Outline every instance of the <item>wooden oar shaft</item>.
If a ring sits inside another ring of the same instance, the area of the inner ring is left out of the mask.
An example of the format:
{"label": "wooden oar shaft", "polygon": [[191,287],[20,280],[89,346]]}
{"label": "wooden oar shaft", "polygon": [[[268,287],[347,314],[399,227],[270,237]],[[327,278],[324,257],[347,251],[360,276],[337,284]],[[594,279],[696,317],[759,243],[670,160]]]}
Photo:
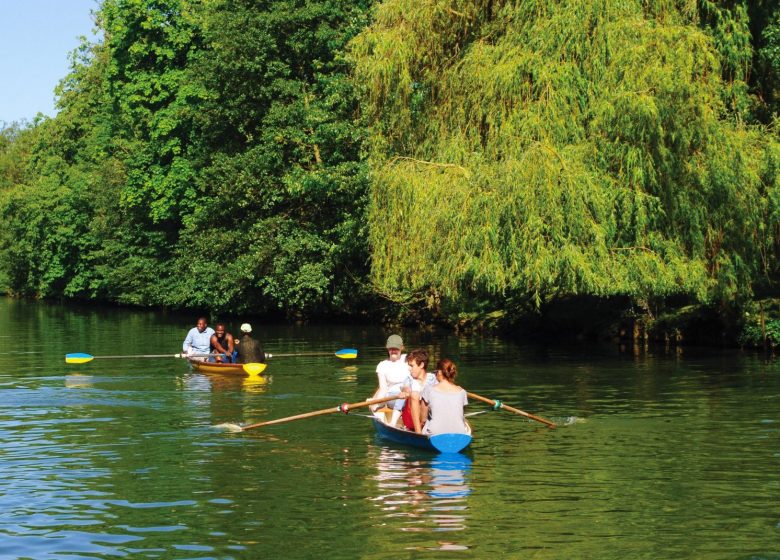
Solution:
{"label": "wooden oar shaft", "polygon": [[[498,401],[500,408],[528,418],[544,424],[551,428],[557,426],[552,422],[543,418],[533,415],[505,404],[502,402]],[[495,406],[497,401],[492,399],[468,392],[467,396],[473,399],[481,401],[491,405],[491,406]]]}
{"label": "wooden oar shaft", "polygon": [[267,358],[289,357],[312,356],[335,356],[342,359],[353,359],[357,357],[358,351],[357,349],[345,348],[335,352],[320,351],[276,354],[266,353]]}
{"label": "wooden oar shaft", "polygon": [[103,356],[94,356],[84,353],[70,353],[65,356],[66,363],[75,364],[81,364],[90,362],[95,359],[123,359],[146,358],[203,358],[215,356],[224,356],[224,354],[192,354],[188,355],[183,353],[175,354],[143,355],[125,355]]}
{"label": "wooden oar shaft", "polygon": [[[185,354],[165,354],[163,355],[127,355],[105,356],[93,356],[94,359],[113,359],[136,358],[154,358],[173,357],[177,358],[182,357],[189,357]],[[196,355],[194,356],[201,356],[201,355]],[[202,355],[203,357],[208,355]]]}
{"label": "wooden oar shaft", "polygon": [[272,354],[267,354],[267,357],[271,358],[282,357],[287,357],[310,356],[329,356],[333,355],[333,352],[307,352],[303,353],[294,353]]}
{"label": "wooden oar shaft", "polygon": [[176,354],[145,355],[122,355],[104,356],[106,355],[98,356],[91,356],[92,359],[115,359],[138,358],[166,358],[170,357],[177,358],[190,358],[201,357],[224,356],[224,354],[193,354],[180,353]]}
{"label": "wooden oar shaft", "polygon": [[346,412],[351,409],[379,404],[405,397],[397,395],[393,396],[354,403],[340,405],[338,406],[302,414],[244,426],[240,429],[243,431],[259,427],[288,422],[301,419],[339,412]]}

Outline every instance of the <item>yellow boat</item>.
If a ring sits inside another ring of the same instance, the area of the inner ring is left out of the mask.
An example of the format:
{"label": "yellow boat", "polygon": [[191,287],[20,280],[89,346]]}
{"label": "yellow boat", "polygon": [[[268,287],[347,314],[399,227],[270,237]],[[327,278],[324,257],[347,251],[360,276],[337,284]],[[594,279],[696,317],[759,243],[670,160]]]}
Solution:
{"label": "yellow boat", "polygon": [[211,373],[233,375],[240,375],[244,376],[248,375],[243,368],[243,364],[231,363],[225,363],[202,361],[188,358],[188,361],[194,370],[200,373]]}

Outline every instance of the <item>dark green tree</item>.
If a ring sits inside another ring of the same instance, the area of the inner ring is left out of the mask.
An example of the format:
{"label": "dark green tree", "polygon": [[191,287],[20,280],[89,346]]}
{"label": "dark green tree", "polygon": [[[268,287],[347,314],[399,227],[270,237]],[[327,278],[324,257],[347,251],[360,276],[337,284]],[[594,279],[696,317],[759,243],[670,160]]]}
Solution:
{"label": "dark green tree", "polygon": [[278,311],[291,316],[353,311],[366,295],[359,286],[366,273],[367,258],[364,231],[367,181],[360,154],[363,131],[356,123],[356,97],[348,77],[348,65],[338,52],[364,27],[369,2],[327,0],[266,2],[227,0],[209,3],[203,14],[205,49],[193,69],[208,95],[200,110],[198,123],[203,141],[199,148],[203,168],[197,182],[201,193],[197,206],[182,235],[178,264],[184,274],[171,302],[180,305],[213,305],[220,309]]}

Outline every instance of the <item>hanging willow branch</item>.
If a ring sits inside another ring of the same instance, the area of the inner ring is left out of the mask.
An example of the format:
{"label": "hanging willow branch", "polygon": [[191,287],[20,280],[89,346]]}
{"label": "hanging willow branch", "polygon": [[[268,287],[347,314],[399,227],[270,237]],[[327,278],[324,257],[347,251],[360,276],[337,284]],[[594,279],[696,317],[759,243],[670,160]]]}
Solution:
{"label": "hanging willow branch", "polygon": [[406,161],[421,165],[425,165],[442,168],[451,168],[459,170],[466,176],[470,175],[469,170],[457,164],[426,161],[404,156],[394,156],[388,163],[388,165],[392,165],[399,161]]}
{"label": "hanging willow branch", "polygon": [[[644,297],[684,294],[703,300],[749,292],[756,272],[778,266],[774,237],[755,232],[774,231],[780,218],[780,143],[761,128],[736,123],[724,102],[742,94],[744,106],[751,105],[746,84],[721,79],[722,57],[708,28],[701,26],[695,2],[670,3],[664,0],[517,0],[387,0],[379,4],[372,25],[351,42],[356,84],[363,88],[361,111],[372,120],[368,145],[373,179],[368,218],[373,281],[387,293],[423,293],[430,289],[450,299],[499,298],[508,293],[538,302],[573,294]],[[724,232],[716,254],[711,249],[712,231]],[[746,21],[736,20],[729,24],[744,33]]]}

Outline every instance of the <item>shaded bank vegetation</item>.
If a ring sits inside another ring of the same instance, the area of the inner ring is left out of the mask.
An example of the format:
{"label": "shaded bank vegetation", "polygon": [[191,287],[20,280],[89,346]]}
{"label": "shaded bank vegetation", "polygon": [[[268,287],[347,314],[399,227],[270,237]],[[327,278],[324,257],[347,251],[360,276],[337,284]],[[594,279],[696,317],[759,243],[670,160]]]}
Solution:
{"label": "shaded bank vegetation", "polygon": [[4,129],[0,144],[0,285],[13,294],[292,317],[368,317],[538,332],[710,341],[760,343],[772,334],[775,305],[760,303],[775,295],[780,237],[780,7],[765,1],[437,1],[388,0],[384,2],[204,0],[105,0],[95,16],[104,40],[74,52],[72,73],[60,84],[58,116]]}

